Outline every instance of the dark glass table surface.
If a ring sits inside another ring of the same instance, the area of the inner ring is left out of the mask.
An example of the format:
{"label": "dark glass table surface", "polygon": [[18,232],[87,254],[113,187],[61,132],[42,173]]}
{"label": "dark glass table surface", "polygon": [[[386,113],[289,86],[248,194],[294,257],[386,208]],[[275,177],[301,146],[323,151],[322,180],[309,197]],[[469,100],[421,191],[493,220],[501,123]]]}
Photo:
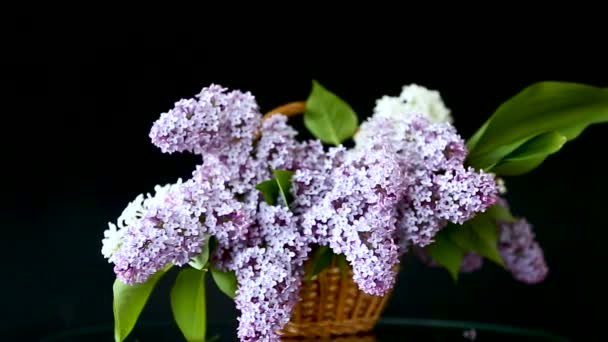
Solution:
{"label": "dark glass table surface", "polygon": [[[311,339],[283,339],[283,341],[324,341],[347,342],[396,342],[400,341],[415,342],[465,342],[469,341],[482,342],[520,341],[525,342],[557,341],[566,342],[571,340],[545,331],[526,329],[511,326],[473,322],[420,319],[394,318],[387,317],[380,320],[373,332],[351,336],[344,336],[326,337]],[[185,342],[175,324],[155,322],[141,322],[136,327],[125,342]],[[57,333],[45,338],[40,342],[74,342],[78,341],[99,342],[113,342],[113,325],[99,326],[85,327]],[[236,334],[236,325],[218,325],[210,324],[207,329],[208,340],[213,339],[217,342],[227,342],[238,341]]]}

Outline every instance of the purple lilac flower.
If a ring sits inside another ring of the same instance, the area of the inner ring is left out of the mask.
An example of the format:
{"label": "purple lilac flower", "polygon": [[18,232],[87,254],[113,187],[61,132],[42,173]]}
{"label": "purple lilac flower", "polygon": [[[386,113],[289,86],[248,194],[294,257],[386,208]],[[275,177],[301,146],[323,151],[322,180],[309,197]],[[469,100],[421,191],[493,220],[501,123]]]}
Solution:
{"label": "purple lilac flower", "polygon": [[[295,204],[309,208],[303,212],[301,225],[305,235],[314,237],[316,243],[330,246],[335,253],[345,255],[353,269],[353,278],[361,290],[373,295],[384,295],[394,284],[396,274],[394,266],[398,263],[398,247],[394,241],[396,218],[396,205],[402,195],[403,172],[391,153],[384,149],[350,151],[346,153],[342,147],[332,150],[325,166],[329,173],[301,170],[294,176],[297,198]],[[340,165],[333,167],[334,160],[341,160]]]}
{"label": "purple lilac flower", "polygon": [[262,182],[272,177],[272,170],[292,170],[297,157],[295,153],[298,145],[299,144],[295,138],[297,133],[287,122],[287,117],[283,115],[274,115],[269,118],[265,119],[261,127],[261,136],[256,146],[255,155],[258,162],[256,183]]}
{"label": "purple lilac flower", "polygon": [[449,222],[461,224],[491,206],[496,202],[498,191],[494,175],[462,166],[467,153],[466,144],[451,124],[433,124],[418,115],[405,119],[374,117],[363,123],[361,129],[366,135],[366,145],[373,144],[391,145],[398,157],[400,163],[406,172],[408,180],[404,198],[399,204],[399,227],[402,246],[406,246],[411,243],[422,247],[431,243],[435,234]]}
{"label": "purple lilac flower", "polygon": [[513,223],[499,222],[500,231],[499,236],[499,251],[507,267],[516,279],[523,282],[531,284],[539,283],[545,279],[548,273],[548,267],[545,260],[543,251],[538,243],[536,242],[532,227],[526,219],[520,219]]}
{"label": "purple lilac flower", "polygon": [[263,246],[254,246],[237,251],[234,265],[239,285],[235,300],[237,308],[242,312],[239,318],[238,335],[241,341],[280,341],[280,337],[276,333],[289,321],[293,307],[297,303],[303,275],[303,264],[310,250],[308,239],[298,231],[295,216],[284,206],[269,206],[263,201],[260,205],[257,221],[264,239]]}
{"label": "purple lilac flower", "polygon": [[193,257],[200,253],[203,244],[210,235],[216,236],[220,244],[227,245],[244,234],[252,219],[246,216],[241,203],[234,199],[233,194],[225,188],[225,184],[228,180],[226,170],[214,156],[206,156],[203,164],[194,171],[191,180],[170,189],[163,199],[153,202],[136,223],[127,228],[121,245],[114,255],[115,265],[114,270],[120,280],[129,284],[143,282],[150,276],[170,263],[180,266],[185,264]]}
{"label": "purple lilac flower", "polygon": [[242,167],[250,164],[253,147],[253,142],[257,135],[262,122],[262,117],[254,97],[248,92],[244,93],[236,90],[230,91],[218,85],[212,85],[205,88],[193,99],[184,99],[176,103],[174,108],[167,112],[162,114],[154,124],[149,135],[153,143],[166,153],[182,152],[187,151],[202,155],[215,155],[224,164],[229,166],[226,171],[229,172],[231,184],[235,191],[241,193],[245,192],[252,176],[251,172],[247,173]]}
{"label": "purple lilac flower", "polygon": [[[394,266],[399,262],[400,246],[411,243],[422,246],[430,242],[435,233],[449,221],[461,223],[495,202],[495,183],[492,176],[463,168],[466,147],[452,126],[431,124],[419,117],[402,120],[372,119],[364,124],[371,137],[368,146],[349,151],[340,146],[325,152],[320,141],[296,142],[296,131],[289,126],[285,117],[276,115],[263,122],[254,98],[251,94],[228,90],[218,85],[210,85],[193,99],[182,100],[155,122],[150,132],[152,142],[167,153],[188,151],[203,156],[203,162],[188,181],[172,188],[162,200],[156,201],[126,231],[120,247],[112,257],[118,277],[127,283],[140,282],[167,264],[183,265],[199,252],[209,235],[218,238],[218,248],[212,257],[218,267],[235,271],[239,284],[235,301],[240,312],[239,335],[242,341],[279,341],[276,332],[288,321],[293,306],[297,301],[303,274],[303,264],[313,243],[330,246],[336,253],[343,253],[353,267],[355,282],[367,293],[381,295],[393,286],[396,276]],[[254,185],[270,178],[272,169],[286,169],[295,171],[293,182],[294,201],[290,211],[284,206],[268,206]]]}

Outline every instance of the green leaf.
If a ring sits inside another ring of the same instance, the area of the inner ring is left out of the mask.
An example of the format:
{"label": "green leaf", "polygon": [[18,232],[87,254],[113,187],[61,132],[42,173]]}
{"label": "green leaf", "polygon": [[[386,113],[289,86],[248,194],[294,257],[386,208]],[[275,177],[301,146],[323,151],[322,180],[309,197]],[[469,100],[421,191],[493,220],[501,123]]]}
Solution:
{"label": "green leaf", "polygon": [[293,198],[291,191],[292,184],[291,179],[294,173],[295,172],[284,170],[273,170],[278,187],[285,204],[289,206]]}
{"label": "green leaf", "polygon": [[[592,86],[574,83],[548,81],[532,84],[510,99],[504,102],[474,135],[469,142],[469,154],[467,160],[467,164],[479,169],[487,169],[499,164],[504,159],[523,145],[530,141],[534,144],[539,144],[533,138],[552,132],[561,135],[568,141],[576,138],[589,125],[608,122],[608,88],[600,88]],[[535,160],[528,160],[529,165],[538,166],[547,155],[556,152],[559,148],[544,148],[545,156],[537,156]],[[509,170],[511,174],[519,174],[531,170],[530,166]],[[541,139],[555,139],[555,137],[546,136]]]}
{"label": "green leaf", "polygon": [[473,251],[491,260],[499,265],[504,266],[504,263],[498,249],[498,230],[497,223],[485,215],[477,215],[476,217],[468,221],[458,229],[452,231],[449,238],[465,251]]}
{"label": "green leaf", "polygon": [[284,202],[288,205],[292,202],[293,196],[291,193],[291,188],[292,186],[291,179],[294,173],[294,172],[286,170],[273,170],[274,178],[260,183],[255,188],[263,193],[266,202],[270,205],[276,205],[278,195],[280,194]]}
{"label": "green leaf", "polygon": [[504,267],[504,262],[498,250],[498,228],[497,221],[502,221],[513,222],[516,220],[506,207],[496,204],[461,225],[450,223],[439,232],[435,237],[435,241],[424,249],[430,255],[433,260],[447,269],[455,281],[458,279],[458,275],[464,255],[468,252],[475,252],[489,259],[499,265]]}
{"label": "green leaf", "polygon": [[516,221],[516,218],[513,216],[508,208],[499,204],[495,204],[495,205],[487,209],[484,215],[488,215],[486,216],[493,218],[494,221],[503,221],[512,223]]}
{"label": "green leaf", "polygon": [[319,246],[313,254],[311,261],[311,268],[309,274],[308,272],[307,280],[311,280],[322,271],[331,265],[334,256],[333,252],[329,246]]}
{"label": "green leaf", "polygon": [[312,134],[323,142],[338,145],[347,139],[353,136],[358,126],[358,118],[351,106],[334,94],[326,89],[316,81],[313,80],[312,90],[306,102],[306,110],[304,116],[304,122],[306,127]]}
{"label": "green leaf", "polygon": [[434,261],[446,268],[454,280],[457,281],[465,251],[460,246],[450,239],[450,230],[459,229],[456,225],[448,225],[439,232],[435,237],[435,242],[427,246],[425,249]]}
{"label": "green leaf", "polygon": [[207,241],[202,248],[202,252],[197,256],[191,259],[189,263],[190,266],[198,270],[201,270],[206,267],[209,258],[210,248],[210,240],[207,240]]}
{"label": "green leaf", "polygon": [[115,326],[114,328],[115,342],[122,342],[130,333],[134,327],[153,290],[160,279],[172,266],[167,266],[166,268],[157,272],[148,278],[146,282],[130,285],[124,283],[116,279],[113,285],[113,310]]}
{"label": "green leaf", "polygon": [[256,189],[262,192],[264,196],[266,202],[270,205],[276,205],[276,199],[278,195],[279,191],[279,187],[277,183],[274,179],[272,179],[260,183],[256,185]]}
{"label": "green leaf", "polygon": [[349,265],[345,255],[343,254],[338,254],[337,256],[336,254],[337,263],[340,269],[342,276],[346,276],[348,275]]}
{"label": "green leaf", "polygon": [[226,272],[218,269],[212,266],[211,271],[212,277],[220,290],[229,297],[233,299],[235,295],[237,288],[237,281],[236,277],[235,272],[231,271]]}
{"label": "green leaf", "polygon": [[497,174],[506,176],[523,174],[532,170],[541,164],[549,155],[559,151],[566,142],[567,138],[556,132],[553,131],[541,134],[529,140],[499,162],[495,167],[491,168],[491,171]]}
{"label": "green leaf", "polygon": [[205,279],[206,271],[189,268],[183,268],[178,275],[170,294],[172,312],[177,325],[188,342],[204,342],[206,333],[206,309],[205,286]]}

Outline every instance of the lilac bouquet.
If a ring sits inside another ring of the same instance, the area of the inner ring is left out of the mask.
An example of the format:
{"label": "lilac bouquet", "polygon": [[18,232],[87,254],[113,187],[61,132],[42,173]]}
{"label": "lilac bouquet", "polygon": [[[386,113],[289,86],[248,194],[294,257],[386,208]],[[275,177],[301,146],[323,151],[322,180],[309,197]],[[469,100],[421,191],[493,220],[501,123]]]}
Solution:
{"label": "lilac bouquet", "polygon": [[241,341],[279,341],[278,331],[288,322],[303,283],[320,272],[334,261],[353,270],[353,280],[365,294],[384,296],[394,287],[399,263],[404,255],[413,254],[430,266],[444,266],[456,280],[459,273],[479,270],[485,258],[507,269],[519,282],[534,283],[542,281],[549,271],[529,221],[512,215],[505,199],[505,177],[526,174],[593,123],[608,122],[608,89],[569,83],[547,82],[535,83],[501,105],[473,136],[465,141],[457,132],[450,112],[437,92],[415,84],[404,86],[399,96],[384,96],[377,100],[373,115],[361,123],[350,105],[315,81],[305,105],[304,124],[316,139],[302,142],[284,114],[272,112],[264,117],[252,94],[211,84],[193,98],[180,100],[153,124],[148,138],[164,153],[187,152],[200,155],[200,162],[189,179],[154,188],[154,193],[138,196],[103,235],[102,254],[113,266],[117,278],[114,284],[115,340],[122,341],[129,335],[158,280],[172,268],[180,268],[170,295],[174,319],[188,342],[206,340],[205,278],[208,273],[222,292],[233,298],[239,313],[238,335]]}

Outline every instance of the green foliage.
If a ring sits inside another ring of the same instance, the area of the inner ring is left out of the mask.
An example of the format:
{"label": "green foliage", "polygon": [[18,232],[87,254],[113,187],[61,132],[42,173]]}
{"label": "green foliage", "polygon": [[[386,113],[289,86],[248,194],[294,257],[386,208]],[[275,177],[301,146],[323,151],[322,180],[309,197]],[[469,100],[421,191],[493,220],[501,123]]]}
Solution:
{"label": "green foliage", "polygon": [[205,286],[205,276],[207,271],[187,267],[182,269],[178,275],[170,294],[171,306],[174,318],[179,328],[188,342],[204,342],[206,333],[206,309]]}
{"label": "green foliage", "polygon": [[232,299],[235,297],[235,293],[237,289],[237,279],[234,271],[223,271],[213,267],[210,268],[212,277],[216,284],[219,289],[230,298]]}
{"label": "green foliage", "polygon": [[343,254],[340,254],[336,255],[337,262],[340,269],[341,273],[343,276],[347,276],[348,275],[348,271],[349,265],[345,255]]}
{"label": "green foliage", "polygon": [[434,261],[448,270],[454,281],[457,281],[462,261],[465,251],[453,241],[450,239],[451,230],[456,230],[462,228],[455,225],[449,225],[444,228],[436,235],[435,240],[432,244],[428,245],[425,249]]}
{"label": "green foliage", "polygon": [[492,168],[492,172],[505,176],[524,174],[534,169],[542,163],[549,155],[559,151],[568,139],[555,131],[540,134],[526,142],[499,162],[497,165]]}
{"label": "green foliage", "polygon": [[311,280],[323,270],[331,265],[333,259],[335,255],[332,250],[329,246],[319,246],[315,251],[312,256],[311,261],[311,269],[307,276],[307,280]]}
{"label": "green foliage", "polygon": [[511,176],[526,173],[537,167],[550,155],[560,150],[565,142],[576,138],[588,125],[608,122],[608,89],[573,83],[548,81],[533,84],[502,104],[495,112],[468,141],[469,154],[467,160],[467,164],[476,168],[488,170],[498,174]]}
{"label": "green foliage", "polygon": [[325,88],[316,81],[313,81],[312,90],[306,102],[306,110],[304,116],[304,123],[308,130],[316,137],[322,141],[329,144],[338,145],[349,138],[353,136],[358,126],[358,116],[350,106],[336,95]]}
{"label": "green foliage", "polygon": [[113,308],[115,328],[114,331],[116,342],[122,342],[127,337],[134,327],[153,290],[160,279],[172,266],[169,266],[164,269],[159,271],[148,278],[146,282],[130,285],[124,283],[116,279],[113,286]]}
{"label": "green foliage", "polygon": [[200,254],[192,259],[189,263],[190,266],[198,270],[201,270],[206,267],[209,259],[210,249],[210,242],[208,239],[207,241],[202,248],[202,250]]}
{"label": "green foliage", "polygon": [[285,204],[288,206],[291,202],[293,198],[291,191],[292,186],[291,179],[294,173],[293,171],[281,170],[273,170],[274,176],[279,189],[279,193],[282,197]]}
{"label": "green foliage", "polygon": [[293,199],[293,195],[291,193],[291,188],[292,186],[291,179],[294,173],[292,171],[284,170],[273,170],[274,178],[260,183],[256,185],[256,189],[262,192],[267,203],[271,205],[276,205],[279,194],[283,200],[283,202],[289,205]]}
{"label": "green foliage", "polygon": [[466,222],[463,225],[449,224],[440,231],[436,236],[434,242],[425,248],[433,260],[447,269],[456,282],[457,281],[463,257],[468,252],[475,252],[503,267],[504,263],[498,249],[498,230],[497,221],[504,221],[511,222],[515,220],[506,207],[497,204]]}
{"label": "green foliage", "polygon": [[279,188],[277,183],[275,179],[271,179],[260,183],[256,185],[256,189],[262,192],[265,200],[267,204],[271,205],[275,205],[277,197],[279,193]]}

